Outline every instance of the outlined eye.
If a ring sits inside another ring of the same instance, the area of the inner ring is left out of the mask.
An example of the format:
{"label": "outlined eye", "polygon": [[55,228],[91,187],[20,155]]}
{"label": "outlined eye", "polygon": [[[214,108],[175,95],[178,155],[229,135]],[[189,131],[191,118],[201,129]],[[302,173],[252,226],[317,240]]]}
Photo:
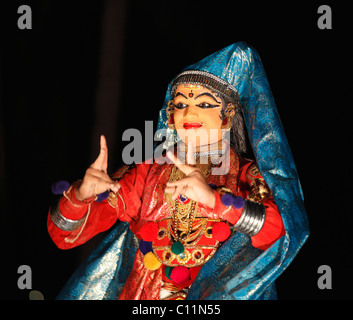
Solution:
{"label": "outlined eye", "polygon": [[202,108],[202,109],[213,108],[221,106],[219,105],[215,105],[204,102],[202,103],[196,105],[196,106]]}
{"label": "outlined eye", "polygon": [[187,105],[183,103],[178,103],[173,106],[178,109],[183,109],[187,107]]}

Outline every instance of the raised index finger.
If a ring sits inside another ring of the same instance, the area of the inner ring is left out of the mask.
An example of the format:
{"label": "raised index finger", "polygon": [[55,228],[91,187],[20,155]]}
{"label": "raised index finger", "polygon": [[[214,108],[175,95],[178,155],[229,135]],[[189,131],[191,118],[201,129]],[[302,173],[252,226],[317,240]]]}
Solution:
{"label": "raised index finger", "polygon": [[108,150],[106,140],[104,135],[101,135],[100,138],[100,151],[99,155],[95,161],[91,166],[93,168],[98,170],[102,170],[105,172],[107,172],[108,160]]}

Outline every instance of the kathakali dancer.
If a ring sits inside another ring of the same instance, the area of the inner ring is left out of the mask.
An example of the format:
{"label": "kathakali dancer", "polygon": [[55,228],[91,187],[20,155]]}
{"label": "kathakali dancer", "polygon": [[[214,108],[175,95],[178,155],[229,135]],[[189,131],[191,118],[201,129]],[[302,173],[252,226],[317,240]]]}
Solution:
{"label": "kathakali dancer", "polygon": [[299,179],[260,58],[253,48],[241,42],[229,46],[184,69],[169,84],[164,104],[160,112],[157,135],[167,137],[161,149],[169,150],[142,163],[124,166],[110,177],[107,172],[108,151],[105,139],[102,135],[100,155],[87,171],[83,179],[59,190],[61,197],[56,206],[51,207],[48,217],[48,231],[55,244],[62,249],[68,249],[81,245],[97,234],[113,227],[108,235],[75,272],[59,295],[57,299],[138,299],[142,300],[211,299],[273,299],[277,297],[274,282],[293,259],[308,237],[309,231]]}

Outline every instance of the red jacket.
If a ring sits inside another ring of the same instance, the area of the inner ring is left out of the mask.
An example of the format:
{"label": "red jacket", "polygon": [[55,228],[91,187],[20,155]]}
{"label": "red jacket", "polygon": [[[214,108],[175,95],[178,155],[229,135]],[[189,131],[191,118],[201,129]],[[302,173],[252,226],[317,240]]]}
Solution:
{"label": "red jacket", "polygon": [[[73,220],[79,220],[86,215],[86,219],[81,227],[73,231],[64,231],[55,226],[49,215],[47,220],[49,233],[52,239],[60,249],[69,249],[84,243],[97,234],[110,228],[118,220],[130,222],[130,228],[139,238],[138,231],[146,222],[155,221],[160,221],[171,215],[164,198],[164,189],[169,178],[173,165],[169,164],[160,165],[155,162],[152,164],[142,163],[131,169],[124,167],[113,175],[113,179],[119,180],[121,188],[117,197],[111,197],[101,202],[96,202],[92,199],[82,203],[75,198],[75,186],[71,186],[59,203],[59,210],[64,217]],[[250,161],[242,161],[233,150],[230,157],[231,166],[227,175],[208,176],[207,182],[217,186],[224,186],[231,190],[233,194],[248,199],[252,194],[251,183],[256,179],[263,180],[254,163]],[[123,290],[120,299],[159,299],[159,293],[161,286],[162,274],[161,270],[150,271],[143,267],[143,254],[138,249],[133,269],[125,287],[129,286],[129,290]],[[255,236],[251,237],[252,245],[257,248],[265,250],[285,234],[281,216],[273,199],[270,195],[261,201],[266,210],[266,217],[263,227]],[[198,214],[213,219],[220,219],[227,222],[231,225],[235,225],[242,214],[242,209],[236,209],[224,205],[218,192],[214,191],[216,200],[214,209],[198,204]],[[147,286],[150,290],[146,291]]]}

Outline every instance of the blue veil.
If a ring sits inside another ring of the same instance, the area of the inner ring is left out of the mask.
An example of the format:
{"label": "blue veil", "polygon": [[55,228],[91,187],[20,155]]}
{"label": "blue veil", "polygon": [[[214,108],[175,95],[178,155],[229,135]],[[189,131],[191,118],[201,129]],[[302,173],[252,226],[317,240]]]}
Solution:
{"label": "blue veil", "polygon": [[[250,237],[237,232],[220,247],[214,256],[203,266],[189,291],[187,299],[227,300],[236,299],[276,299],[274,281],[289,265],[308,238],[309,228],[300,183],[295,165],[259,55],[254,49],[241,41],[231,45],[184,69],[208,72],[224,80],[235,88],[238,93],[250,141],[259,169],[272,192],[274,199],[282,217],[286,234],[265,251],[252,247]],[[128,227],[127,223],[120,222],[75,272],[59,295],[57,299],[113,299],[117,298],[133,264],[134,254],[138,246],[136,239]],[[166,109],[171,98],[172,80],[168,87],[163,107],[159,115],[158,129],[168,130]]]}

